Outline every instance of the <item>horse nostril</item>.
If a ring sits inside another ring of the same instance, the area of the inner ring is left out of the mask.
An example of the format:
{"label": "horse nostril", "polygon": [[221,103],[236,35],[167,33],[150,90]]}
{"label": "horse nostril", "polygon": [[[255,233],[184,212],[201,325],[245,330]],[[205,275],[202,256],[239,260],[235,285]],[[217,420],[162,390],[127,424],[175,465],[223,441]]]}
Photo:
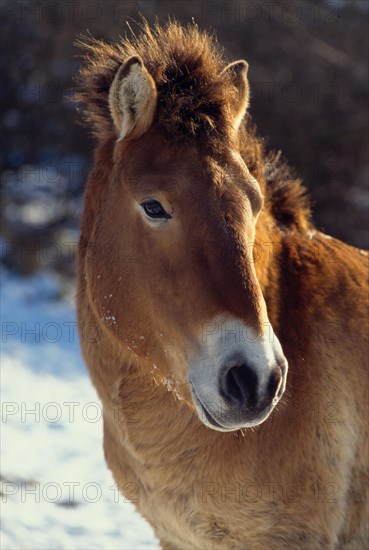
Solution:
{"label": "horse nostril", "polygon": [[234,404],[240,406],[247,402],[250,407],[254,406],[257,400],[258,386],[258,377],[255,371],[245,363],[240,365],[234,366],[228,369],[221,380],[221,389],[224,396]]}
{"label": "horse nostril", "polygon": [[276,369],[272,370],[272,371],[269,378],[268,384],[266,389],[266,393],[267,397],[272,399],[280,397],[278,395],[282,382],[282,372],[279,366]]}

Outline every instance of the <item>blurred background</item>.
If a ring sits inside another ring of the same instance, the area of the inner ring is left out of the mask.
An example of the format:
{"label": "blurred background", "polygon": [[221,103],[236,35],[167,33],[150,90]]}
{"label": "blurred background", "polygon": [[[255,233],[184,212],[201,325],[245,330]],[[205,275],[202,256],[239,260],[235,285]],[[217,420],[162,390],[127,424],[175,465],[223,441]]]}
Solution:
{"label": "blurred background", "polygon": [[[251,116],[271,149],[279,149],[304,182],[311,194],[316,227],[357,247],[368,248],[368,26],[368,0],[113,0],[0,0],[0,31],[1,119],[0,156],[1,214],[0,236],[2,271],[1,305],[2,309],[2,467],[0,492],[3,499],[2,548],[158,548],[151,529],[129,504],[120,502],[104,463],[101,441],[101,419],[97,397],[88,379],[79,350],[74,307],[76,247],[85,179],[92,161],[93,143],[86,128],[81,126],[74,99],[74,79],[81,62],[75,42],[81,33],[114,42],[128,31],[126,20],[135,28],[141,13],[150,22],[172,16],[185,23],[193,19],[203,28],[215,32],[230,61],[243,58],[250,62]],[[75,404],[75,415],[71,418],[69,402]],[[75,492],[66,491],[74,482]]]}

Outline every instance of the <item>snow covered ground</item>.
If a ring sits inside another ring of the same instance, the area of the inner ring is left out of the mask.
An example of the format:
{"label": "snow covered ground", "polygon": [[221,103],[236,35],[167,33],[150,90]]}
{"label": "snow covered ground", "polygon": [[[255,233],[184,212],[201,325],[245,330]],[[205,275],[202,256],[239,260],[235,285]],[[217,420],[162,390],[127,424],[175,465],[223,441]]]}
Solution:
{"label": "snow covered ground", "polygon": [[73,301],[68,302],[58,297],[58,286],[51,276],[43,274],[27,279],[17,278],[3,271],[2,276],[1,303],[2,334],[1,373],[2,419],[1,432],[1,508],[2,512],[1,543],[2,550],[13,549],[151,549],[160,547],[151,528],[135,510],[132,504],[119,495],[103,457],[101,407],[84,367],[79,348]]}

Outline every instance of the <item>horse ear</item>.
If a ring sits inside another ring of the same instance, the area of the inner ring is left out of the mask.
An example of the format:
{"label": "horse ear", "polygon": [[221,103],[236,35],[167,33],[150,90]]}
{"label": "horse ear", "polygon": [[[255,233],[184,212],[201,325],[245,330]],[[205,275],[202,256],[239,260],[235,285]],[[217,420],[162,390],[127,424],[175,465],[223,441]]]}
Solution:
{"label": "horse ear", "polygon": [[140,57],[135,56],[130,58],[121,65],[116,74],[110,88],[109,95],[109,105],[112,117],[119,133],[119,142],[126,138],[136,139],[149,129],[153,121],[157,102],[157,91],[155,83],[153,79],[145,67]]}
{"label": "horse ear", "polygon": [[249,99],[249,89],[247,77],[248,63],[243,60],[239,60],[230,64],[222,71],[221,76],[228,75],[236,88],[236,93],[230,104],[231,115],[233,118],[233,125],[236,131],[237,131],[248,107]]}

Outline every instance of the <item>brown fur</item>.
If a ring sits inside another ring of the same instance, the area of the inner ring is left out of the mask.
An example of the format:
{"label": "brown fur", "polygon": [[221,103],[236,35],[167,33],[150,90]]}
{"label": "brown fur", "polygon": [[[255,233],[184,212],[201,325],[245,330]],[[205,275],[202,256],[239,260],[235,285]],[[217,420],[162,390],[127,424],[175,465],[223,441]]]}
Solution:
{"label": "brown fur", "polygon": [[215,142],[225,134],[229,123],[225,116],[224,107],[236,93],[231,80],[227,75],[220,77],[221,71],[224,67],[224,61],[221,53],[212,39],[193,25],[183,29],[180,25],[173,23],[164,28],[157,26],[152,30],[144,23],[144,32],[139,38],[127,39],[118,44],[112,45],[99,41],[93,40],[83,44],[89,53],[85,67],[81,72],[80,99],[85,105],[84,110],[86,119],[92,123],[94,133],[101,140],[111,137],[114,131],[111,125],[107,100],[108,91],[119,66],[123,61],[131,56],[139,56],[156,83],[158,89],[160,108],[158,115],[158,122],[169,138],[182,139],[182,143],[188,143],[189,137],[204,138],[208,144],[210,139]]}
{"label": "brown fur", "polygon": [[[368,480],[368,377],[367,254],[317,232],[312,226],[305,191],[277,155],[268,154],[248,121],[234,136],[231,117],[235,91],[231,77],[218,77],[226,64],[214,41],[192,25],[185,29],[172,23],[152,31],[146,25],[141,36],[114,46],[95,41],[88,46],[89,52],[81,77],[86,116],[98,140],[94,165],[87,185],[79,251],[78,316],[84,356],[104,408],[104,447],[106,459],[123,494],[137,498],[137,508],[152,524],[163,548],[231,549],[304,548],[365,549],[368,544],[368,513],[365,490]],[[224,310],[258,327],[264,318],[262,294],[266,302],[269,318],[290,365],[285,396],[267,421],[252,429],[224,434],[205,427],[195,413],[186,378],[186,352],[195,349],[201,325]],[[117,136],[108,107],[109,89],[118,68],[129,56],[139,55],[157,85],[159,97],[155,123],[138,141],[116,144]],[[154,189],[171,202],[180,224],[173,215],[173,233],[162,231],[160,238],[140,221],[131,205]],[[249,172],[258,180],[265,204],[256,221],[250,210],[260,210],[260,198],[253,185]],[[247,167],[240,166],[231,154],[239,150]],[[254,262],[248,252],[252,243]],[[256,225],[255,241],[250,229]]]}

